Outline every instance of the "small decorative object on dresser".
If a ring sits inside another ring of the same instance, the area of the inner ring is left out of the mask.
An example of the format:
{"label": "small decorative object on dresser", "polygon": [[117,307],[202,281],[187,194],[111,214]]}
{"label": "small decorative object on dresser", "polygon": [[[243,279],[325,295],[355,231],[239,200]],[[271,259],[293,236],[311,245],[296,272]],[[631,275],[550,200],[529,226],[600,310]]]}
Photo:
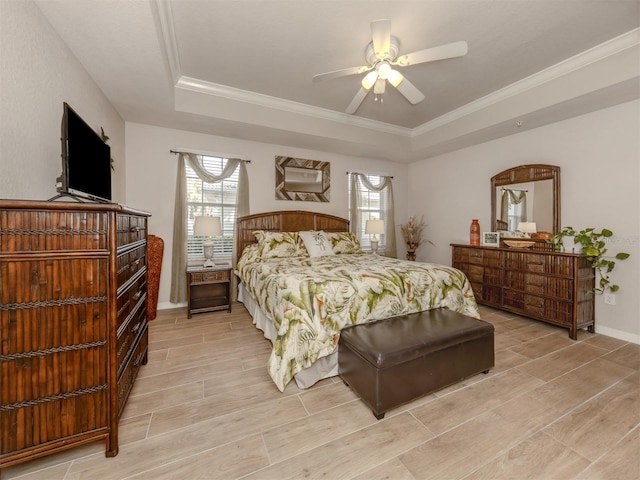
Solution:
{"label": "small decorative object on dresser", "polygon": [[480,227],[479,223],[477,219],[473,219],[471,224],[470,227],[470,244],[473,245],[480,245]]}
{"label": "small decorative object on dresser", "polygon": [[492,246],[496,247],[499,246],[500,242],[500,236],[498,232],[483,232],[482,237],[482,245],[487,246]]}

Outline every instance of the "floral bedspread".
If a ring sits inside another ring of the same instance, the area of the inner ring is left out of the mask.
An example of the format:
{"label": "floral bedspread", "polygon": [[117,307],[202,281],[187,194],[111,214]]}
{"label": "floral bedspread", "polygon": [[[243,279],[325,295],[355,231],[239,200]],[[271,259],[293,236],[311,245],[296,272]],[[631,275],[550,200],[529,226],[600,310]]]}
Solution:
{"label": "floral bedspread", "polygon": [[277,387],[282,391],[297,372],[311,365],[318,359],[332,353],[337,346],[341,329],[348,325],[441,307],[445,307],[466,315],[479,318],[479,313],[470,284],[462,272],[447,266],[406,261],[369,254],[355,254],[318,257],[260,258],[249,247],[236,266],[236,273],[262,310],[275,326],[277,334],[268,363],[268,370]]}

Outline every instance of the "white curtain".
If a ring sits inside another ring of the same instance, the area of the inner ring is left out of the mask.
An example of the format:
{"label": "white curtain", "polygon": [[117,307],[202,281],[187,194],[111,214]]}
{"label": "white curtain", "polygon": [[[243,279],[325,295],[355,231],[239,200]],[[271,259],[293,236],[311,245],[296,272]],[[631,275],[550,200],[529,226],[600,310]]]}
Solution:
{"label": "white curtain", "polygon": [[500,220],[508,225],[508,231],[516,231],[519,222],[527,222],[527,202],[526,204],[527,196],[525,190],[518,190],[504,189],[502,193],[501,204],[501,216]]}
{"label": "white curtain", "polygon": [[385,225],[385,244],[384,255],[393,258],[397,258],[394,212],[394,205],[392,183],[392,177],[381,177],[381,181],[378,185],[374,185],[370,182],[365,174],[355,173],[351,173],[351,190],[350,207],[351,219],[350,230],[360,239],[364,233],[362,227],[361,208],[360,201],[362,197],[361,192],[365,189],[371,191],[380,192],[384,197],[382,204],[384,209],[382,214]]}
{"label": "white curtain", "polygon": [[[198,160],[197,155],[189,152],[178,152],[178,165],[174,217],[172,263],[170,302],[175,303],[186,302],[187,232],[187,193],[186,162],[203,182],[210,183],[217,183],[231,176],[239,166],[239,173],[236,212],[236,218],[249,214],[249,187],[245,161],[237,158],[227,160],[224,170],[220,175],[215,175],[207,171]],[[236,254],[234,240],[234,250],[232,258],[232,267],[235,267]],[[235,298],[235,276],[232,274],[232,291]]]}

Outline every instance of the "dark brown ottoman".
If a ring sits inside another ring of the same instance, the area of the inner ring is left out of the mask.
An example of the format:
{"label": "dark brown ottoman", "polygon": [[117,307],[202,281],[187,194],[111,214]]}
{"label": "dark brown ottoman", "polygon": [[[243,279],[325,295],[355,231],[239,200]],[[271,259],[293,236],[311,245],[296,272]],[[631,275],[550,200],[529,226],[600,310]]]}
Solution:
{"label": "dark brown ottoman", "polygon": [[347,327],[342,330],[339,345],[339,373],[344,382],[351,387],[372,410],[377,419],[383,418],[386,411],[407,402],[482,372],[487,373],[494,365],[494,325],[442,308]]}

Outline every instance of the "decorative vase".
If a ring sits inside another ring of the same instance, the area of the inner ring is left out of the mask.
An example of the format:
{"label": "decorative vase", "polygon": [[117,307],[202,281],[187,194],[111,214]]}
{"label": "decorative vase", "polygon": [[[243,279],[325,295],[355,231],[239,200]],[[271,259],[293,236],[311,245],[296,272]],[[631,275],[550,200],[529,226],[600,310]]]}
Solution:
{"label": "decorative vase", "polygon": [[470,228],[470,244],[473,245],[480,245],[480,227],[479,223],[477,219],[473,219]]}
{"label": "decorative vase", "polygon": [[415,251],[407,251],[407,252],[406,256],[407,260],[411,261],[415,261],[416,260],[416,256]]}

